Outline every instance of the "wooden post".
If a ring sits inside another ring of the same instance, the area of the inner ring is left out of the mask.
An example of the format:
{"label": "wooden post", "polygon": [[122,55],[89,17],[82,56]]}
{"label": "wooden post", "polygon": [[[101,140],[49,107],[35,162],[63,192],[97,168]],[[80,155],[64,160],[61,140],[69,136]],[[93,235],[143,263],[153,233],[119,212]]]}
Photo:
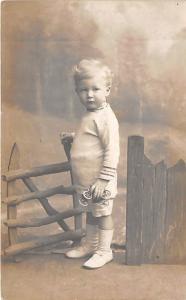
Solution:
{"label": "wooden post", "polygon": [[[83,229],[82,228],[82,215],[78,215],[76,216],[75,216],[74,220],[75,230]],[[69,162],[70,162],[70,156],[71,142],[65,141],[63,141],[63,144],[65,152]],[[77,195],[75,192],[73,195],[73,206],[74,208],[78,208],[79,206],[79,202],[77,196]],[[74,184],[72,171],[70,167],[70,174],[72,185]]]}
{"label": "wooden post", "polygon": [[153,192],[153,203],[152,201],[153,217],[152,222],[151,247],[149,255],[149,263],[164,263],[165,259],[165,253],[164,248],[165,242],[164,238],[165,238],[164,234],[165,228],[166,203],[167,193],[166,183],[167,175],[167,168],[164,162],[163,160],[155,166],[155,178]]}
{"label": "wooden post", "polygon": [[141,250],[141,263],[148,263],[149,261],[149,255],[153,241],[152,233],[153,223],[153,190],[155,178],[155,170],[154,166],[146,156],[144,154],[143,169],[143,189],[142,206],[142,210],[141,237],[141,243],[142,241]]}
{"label": "wooden post", "polygon": [[[11,150],[8,166],[8,171],[13,170],[15,170],[19,168],[20,160],[20,153],[18,147],[16,143],[14,143]],[[11,245],[17,243],[17,229],[15,228],[8,228],[8,235],[9,245]],[[7,219],[16,219],[17,215],[17,210],[16,205],[12,205],[7,207]],[[7,183],[7,189],[6,196],[8,197],[16,194],[16,191],[15,182],[11,182]]]}
{"label": "wooden post", "polygon": [[165,263],[186,263],[186,167],[184,161],[180,160],[176,165],[172,167],[167,170],[167,204],[166,208],[165,231]]}
{"label": "wooden post", "polygon": [[130,136],[128,139],[128,149],[127,172],[127,205],[126,209],[127,213],[126,224],[126,263],[131,265],[140,264],[141,262],[141,233],[142,211],[143,184],[142,169],[143,169],[144,147],[144,138],[140,136]]}

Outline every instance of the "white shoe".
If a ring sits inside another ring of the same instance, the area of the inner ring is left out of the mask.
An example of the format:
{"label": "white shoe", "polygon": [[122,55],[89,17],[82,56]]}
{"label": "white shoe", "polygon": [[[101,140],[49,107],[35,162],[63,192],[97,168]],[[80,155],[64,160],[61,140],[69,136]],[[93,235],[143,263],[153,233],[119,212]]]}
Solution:
{"label": "white shoe", "polygon": [[87,261],[83,264],[83,267],[91,269],[99,268],[101,267],[107,263],[113,260],[113,256],[112,251],[110,247],[113,235],[113,230],[107,230],[99,229],[99,239],[98,248],[94,255]]}
{"label": "white shoe", "polygon": [[86,235],[85,239],[80,246],[77,247],[66,252],[66,257],[71,258],[83,258],[92,255],[97,250],[98,242],[98,226],[96,225],[87,224],[86,229]]}
{"label": "white shoe", "polygon": [[83,267],[90,269],[94,269],[99,268],[103,266],[107,263],[113,260],[113,256],[112,251],[106,252],[105,253],[103,252],[97,251],[90,259],[83,264]]}
{"label": "white shoe", "polygon": [[65,256],[69,258],[83,258],[93,254],[95,250],[90,247],[90,245],[82,245],[80,246],[75,248],[65,253]]}

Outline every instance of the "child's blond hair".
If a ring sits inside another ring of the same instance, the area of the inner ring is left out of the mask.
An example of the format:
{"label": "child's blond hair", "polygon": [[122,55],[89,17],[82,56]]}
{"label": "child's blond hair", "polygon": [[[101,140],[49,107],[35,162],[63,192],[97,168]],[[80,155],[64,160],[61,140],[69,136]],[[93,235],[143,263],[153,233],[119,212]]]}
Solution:
{"label": "child's blond hair", "polygon": [[113,74],[109,68],[109,67],[102,63],[101,61],[93,59],[84,59],[80,61],[78,65],[75,65],[73,69],[73,74],[76,87],[77,86],[79,81],[85,79],[90,78],[92,77],[92,73],[101,72],[103,73],[103,77],[105,77],[105,82],[107,87],[111,87],[112,83]]}

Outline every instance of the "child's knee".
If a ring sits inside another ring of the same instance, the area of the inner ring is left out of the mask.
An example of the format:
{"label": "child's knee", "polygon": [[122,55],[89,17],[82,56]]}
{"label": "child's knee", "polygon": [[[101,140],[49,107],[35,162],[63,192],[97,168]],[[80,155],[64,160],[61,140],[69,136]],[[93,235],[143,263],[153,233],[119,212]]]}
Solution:
{"label": "child's knee", "polygon": [[86,222],[93,225],[97,225],[98,224],[98,220],[95,216],[94,218],[93,214],[90,212],[87,213],[87,218]]}
{"label": "child's knee", "polygon": [[108,216],[103,216],[99,217],[99,225],[100,229],[106,229],[110,230],[108,229],[113,229],[113,222],[112,215],[106,215]]}

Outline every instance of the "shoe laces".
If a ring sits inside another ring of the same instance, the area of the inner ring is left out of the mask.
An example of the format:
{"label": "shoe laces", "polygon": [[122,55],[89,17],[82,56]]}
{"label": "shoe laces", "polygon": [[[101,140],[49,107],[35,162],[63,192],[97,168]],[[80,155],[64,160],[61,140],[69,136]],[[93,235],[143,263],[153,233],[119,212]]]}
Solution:
{"label": "shoe laces", "polygon": [[99,250],[96,250],[95,254],[97,254],[99,256],[104,256],[104,255],[106,252],[107,251],[103,252],[104,251],[97,249]]}

